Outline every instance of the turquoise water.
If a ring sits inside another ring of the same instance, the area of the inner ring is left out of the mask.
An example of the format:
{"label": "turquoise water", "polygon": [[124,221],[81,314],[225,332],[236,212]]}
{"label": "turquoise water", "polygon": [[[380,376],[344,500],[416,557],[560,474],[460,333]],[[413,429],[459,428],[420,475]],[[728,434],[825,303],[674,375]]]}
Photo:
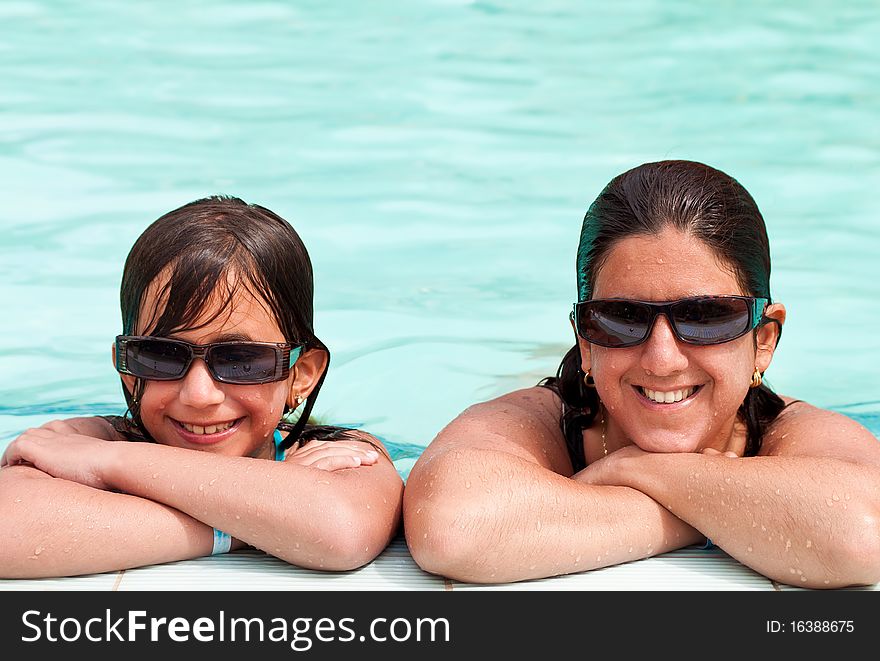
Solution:
{"label": "turquoise water", "polygon": [[784,8],[763,2],[703,3],[640,1],[611,6],[606,3],[369,2],[232,3],[11,2],[0,5],[0,231],[0,447],[25,428],[58,416],[122,411],[120,384],[110,362],[110,341],[119,330],[118,285],[125,254],[147,224],[166,211],[207,194],[229,193],[271,208],[293,222],[310,250],[316,273],[316,328],[333,353],[331,371],[315,411],[326,420],[361,424],[394,444],[401,468],[462,408],[551,374],[572,338],[566,316],[575,297],[574,256],[580,222],[587,205],[612,176],[644,161],[683,157],[707,162],[735,176],[753,193],[767,220],[774,263],[772,294],[790,310],[785,332],[768,379],[779,392],[846,413],[880,434],[880,389],[876,386],[880,229],[877,194],[880,184],[880,9],[875,2],[803,2]]}

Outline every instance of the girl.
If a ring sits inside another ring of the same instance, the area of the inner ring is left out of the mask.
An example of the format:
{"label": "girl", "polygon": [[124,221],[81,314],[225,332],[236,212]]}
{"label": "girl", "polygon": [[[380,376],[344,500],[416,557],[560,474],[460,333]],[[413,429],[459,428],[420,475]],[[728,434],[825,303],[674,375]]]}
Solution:
{"label": "girl", "polygon": [[[329,352],[313,331],[313,275],[307,251],[291,225],[268,209],[233,198],[213,197],[190,203],[161,217],[142,234],[126,259],[121,288],[122,333],[111,348],[114,365],[120,373],[128,410],[124,418],[79,418],[53,422],[25,432],[9,445],[0,464],[0,569],[4,577],[62,576],[108,571],[219,553],[251,545],[298,566],[328,570],[348,570],[369,562],[384,549],[398,527],[403,483],[379,441],[361,432],[306,424],[329,363]],[[286,420],[293,412],[299,413],[294,424]]]}
{"label": "girl", "polygon": [[880,581],[880,443],[854,420],[774,393],[764,382],[787,312],[769,294],[770,256],[765,224],[751,195],[730,176],[697,162],[670,161],[642,165],[613,179],[589,209],[584,220],[577,257],[578,299],[570,315],[577,342],[563,359],[556,378],[469,408],[439,434],[410,472],[404,508],[406,534],[414,559],[426,570],[464,580],[482,582],[512,581],[581,571],[651,556],[692,544],[716,544],[733,557],[772,579],[806,587],[835,587]]}

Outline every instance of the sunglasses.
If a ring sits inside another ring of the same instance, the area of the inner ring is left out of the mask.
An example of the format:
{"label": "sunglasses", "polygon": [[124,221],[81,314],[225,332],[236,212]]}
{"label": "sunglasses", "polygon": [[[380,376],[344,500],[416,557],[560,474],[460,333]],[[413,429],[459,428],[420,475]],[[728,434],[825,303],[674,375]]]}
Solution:
{"label": "sunglasses", "polygon": [[178,380],[185,376],[194,358],[200,358],[204,360],[213,378],[222,383],[249,385],[267,383],[283,380],[289,375],[290,369],[302,353],[303,346],[292,347],[287,343],[271,343],[240,341],[231,341],[197,345],[178,340],[146,336],[127,336],[121,335],[116,337],[116,368],[120,373],[150,380]]}
{"label": "sunglasses", "polygon": [[618,299],[597,299],[576,303],[571,317],[578,335],[592,344],[614,348],[627,348],[641,344],[648,338],[657,316],[663,313],[668,320],[676,338],[685,343],[702,346],[725,343],[740,337],[757,327],[763,319],[763,312],[769,301],[765,298],[734,296],[704,296],[687,298],[665,303]]}

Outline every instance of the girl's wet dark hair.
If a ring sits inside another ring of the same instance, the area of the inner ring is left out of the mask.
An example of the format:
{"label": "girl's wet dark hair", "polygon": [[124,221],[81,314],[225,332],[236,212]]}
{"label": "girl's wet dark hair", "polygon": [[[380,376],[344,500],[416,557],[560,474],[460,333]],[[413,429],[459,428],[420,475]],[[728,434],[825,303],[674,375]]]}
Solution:
{"label": "girl's wet dark hair", "polygon": [[[135,242],[125,262],[120,293],[123,334],[164,336],[187,330],[196,330],[229,311],[234,291],[241,286],[266,304],[276,320],[287,342],[310,349],[328,350],[315,335],[313,325],[313,271],[307,251],[298,234],[288,222],[268,209],[229,196],[213,196],[189,203],[162,216],[148,227]],[[140,419],[140,404],[145,386],[144,379],[137,379],[132,393],[123,385],[130,418],[123,431],[131,437],[152,440]],[[298,440],[304,440],[304,431],[327,369],[306,399],[296,424],[283,424],[279,427],[290,431],[282,446],[285,450]],[[157,292],[155,310],[141,310],[145,295],[151,286],[162,286]],[[215,316],[196,325],[205,310],[216,303],[220,302]],[[305,436],[311,437],[322,428],[309,428]]]}
{"label": "girl's wet dark hair", "polygon": [[[771,267],[768,236],[763,218],[754,200],[741,184],[723,172],[700,163],[688,161],[662,161],[641,165],[615,177],[603,190],[589,208],[584,218],[577,256],[578,297],[580,301],[590,300],[599,269],[616,244],[627,237],[656,235],[668,226],[702,240],[734,274],[745,294],[765,298],[772,302],[769,284]],[[585,386],[578,343],[562,359],[556,376],[544,380],[541,384],[556,391],[563,402],[561,426],[572,456],[585,466],[582,430],[591,426],[598,412],[599,400],[596,389]],[[746,456],[753,456],[759,451],[764,430],[784,408],[784,403],[765,383],[750,390],[737,413],[747,428]]]}

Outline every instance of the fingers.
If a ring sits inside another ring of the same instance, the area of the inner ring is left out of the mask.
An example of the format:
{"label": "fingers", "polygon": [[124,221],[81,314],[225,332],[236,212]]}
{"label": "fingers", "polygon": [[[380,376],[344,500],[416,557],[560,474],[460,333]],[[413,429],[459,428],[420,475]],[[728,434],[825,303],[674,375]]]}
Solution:
{"label": "fingers", "polygon": [[338,456],[330,456],[319,459],[310,465],[311,467],[327,471],[334,471],[343,469],[354,468],[363,465],[360,458],[357,456],[336,455]]}
{"label": "fingers", "polygon": [[721,456],[733,458],[737,458],[739,455],[732,451],[728,451],[722,452],[716,449],[712,448],[704,448],[701,453],[710,456]]}
{"label": "fingers", "polygon": [[379,453],[368,446],[356,443],[349,444],[337,442],[317,442],[313,441],[298,449],[287,457],[286,461],[330,471],[376,464],[379,458]]}

